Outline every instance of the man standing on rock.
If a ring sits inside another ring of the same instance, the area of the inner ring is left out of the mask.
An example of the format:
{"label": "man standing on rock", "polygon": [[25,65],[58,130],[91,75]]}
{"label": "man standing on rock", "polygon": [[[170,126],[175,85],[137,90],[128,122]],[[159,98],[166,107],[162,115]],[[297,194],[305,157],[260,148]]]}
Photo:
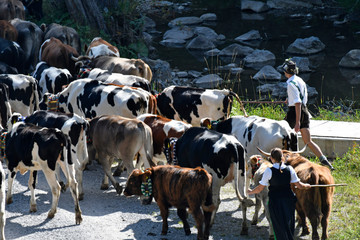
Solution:
{"label": "man standing on rock", "polygon": [[287,96],[288,94],[287,102],[289,109],[285,118],[285,119],[289,124],[291,128],[294,128],[295,132],[300,132],[304,143],[308,145],[312,151],[319,159],[322,165],[328,166],[331,170],[335,170],[331,164],[323,154],[320,148],[316,143],[312,141],[310,131],[310,115],[306,107],[308,95],[307,90],[306,84],[303,79],[297,76],[298,72],[298,68],[295,62],[289,59],[286,59],[282,66],[285,75],[287,79]]}

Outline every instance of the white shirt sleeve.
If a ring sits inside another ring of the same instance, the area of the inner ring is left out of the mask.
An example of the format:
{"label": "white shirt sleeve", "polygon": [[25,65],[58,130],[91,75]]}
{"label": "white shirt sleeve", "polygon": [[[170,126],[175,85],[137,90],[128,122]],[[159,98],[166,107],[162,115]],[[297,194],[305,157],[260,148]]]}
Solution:
{"label": "white shirt sleeve", "polygon": [[270,180],[272,176],[272,172],[270,168],[267,168],[264,172],[263,176],[260,182],[259,182],[261,185],[268,186],[270,185],[269,180]]}
{"label": "white shirt sleeve", "polygon": [[300,181],[300,180],[297,175],[295,171],[292,166],[288,166],[290,170],[291,178],[290,184],[291,183],[295,183]]}

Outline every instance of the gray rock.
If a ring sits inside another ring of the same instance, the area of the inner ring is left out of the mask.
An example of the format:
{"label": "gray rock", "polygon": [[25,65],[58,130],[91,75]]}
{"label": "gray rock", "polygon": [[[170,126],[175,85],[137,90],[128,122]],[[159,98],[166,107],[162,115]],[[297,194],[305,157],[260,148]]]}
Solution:
{"label": "gray rock", "polygon": [[188,73],[191,77],[196,78],[197,78],[201,76],[201,72],[193,70],[190,70]]}
{"label": "gray rock", "polygon": [[216,47],[213,42],[209,39],[203,36],[199,36],[193,39],[187,44],[186,48],[190,50],[199,50],[204,51],[206,50],[213,49]]}
{"label": "gray rock", "polygon": [[192,38],[194,35],[194,29],[187,26],[183,26],[181,27],[175,27],[165,32],[163,38],[164,40],[171,39],[182,40],[186,40]]}
{"label": "gray rock", "polygon": [[253,77],[254,79],[259,80],[277,80],[277,81],[281,80],[282,75],[274,68],[271,66],[267,65],[263,67],[262,67],[259,72],[256,73]]}
{"label": "gray rock", "polygon": [[208,57],[218,56],[218,55],[220,52],[220,50],[216,48],[215,48],[213,49],[212,49],[208,51],[207,51],[203,54]]}
{"label": "gray rock", "polygon": [[215,43],[218,41],[219,41],[219,35],[212,29],[208,27],[195,27],[194,31],[194,35],[195,34],[199,36],[202,36],[210,40]]}
{"label": "gray rock", "polygon": [[250,13],[242,12],[241,14],[241,18],[242,20],[253,21],[261,21],[265,20],[266,15],[259,13]]}
{"label": "gray rock", "polygon": [[183,78],[188,77],[188,73],[185,71],[179,71],[178,73],[177,71],[177,75],[179,78]]}
{"label": "gray rock", "polygon": [[207,13],[200,16],[201,21],[202,20],[205,21],[216,21],[217,19],[217,18],[216,14],[212,13]]}
{"label": "gray rock", "polygon": [[261,36],[258,30],[252,30],[248,32],[239,36],[234,40],[242,42],[246,41],[257,40],[261,39]]}
{"label": "gray rock", "polygon": [[244,69],[240,67],[235,67],[237,68],[232,68],[230,69],[230,73],[234,75],[239,74],[241,74],[244,70]]}
{"label": "gray rock", "polygon": [[340,68],[340,72],[341,74],[350,84],[355,85],[359,85],[360,83],[360,70],[358,69],[344,68]]}
{"label": "gray rock", "polygon": [[339,65],[340,67],[351,68],[360,68],[360,49],[355,49],[351,50],[340,60]]}
{"label": "gray rock", "polygon": [[168,39],[160,41],[160,44],[167,47],[176,48],[183,48],[185,46],[186,42],[185,40],[179,39]]}
{"label": "gray rock", "polygon": [[197,78],[192,82],[197,86],[203,88],[217,88],[219,84],[221,84],[223,81],[223,79],[216,74],[209,74],[199,78]]}
{"label": "gray rock", "polygon": [[144,18],[144,31],[147,31],[149,29],[154,29],[156,26],[156,24],[154,20],[146,16]]}
{"label": "gray rock", "polygon": [[[310,66],[310,61],[308,57],[292,57],[291,60],[294,61],[299,69],[299,73],[303,73],[312,72],[312,71],[309,66]],[[283,72],[283,70],[280,65],[279,71],[282,72]]]}
{"label": "gray rock", "polygon": [[229,63],[231,64],[228,64],[224,66],[218,66],[218,70],[225,71],[227,71],[233,68],[237,67],[238,66],[234,63]]}
{"label": "gray rock", "polygon": [[243,59],[244,63],[245,66],[251,68],[258,70],[262,68],[263,66],[267,65],[274,66],[275,64],[275,59],[276,59],[274,54],[267,50],[257,50],[259,49],[255,50],[250,54],[248,55]]}
{"label": "gray rock", "polygon": [[228,46],[221,50],[219,54],[220,56],[231,57],[235,56],[238,57],[243,57],[248,55],[252,53],[254,50],[253,48],[234,43]]}
{"label": "gray rock", "polygon": [[168,85],[167,82],[171,80],[172,78],[172,72],[169,63],[163,60],[157,59],[158,60],[154,60],[149,58],[144,58],[143,60],[148,64],[151,69],[153,74],[152,81],[153,82],[157,85],[161,85],[162,88]]}
{"label": "gray rock", "polygon": [[194,17],[181,17],[171,20],[168,24],[168,26],[172,28],[177,26],[192,25],[197,25],[202,23],[204,21],[198,17],[196,17],[192,16]]}
{"label": "gray rock", "polygon": [[241,3],[241,10],[250,10],[257,13],[261,12],[265,12],[265,11],[269,10],[269,8],[266,3],[258,1],[246,0],[242,0]]}
{"label": "gray rock", "polygon": [[324,50],[325,49],[325,45],[321,42],[319,38],[317,37],[312,36],[312,37],[301,39],[297,39],[287,48],[286,52],[290,54],[307,55],[315,54],[320,52]]}
{"label": "gray rock", "polygon": [[277,9],[290,8],[296,8],[300,7],[305,8],[312,8],[313,6],[312,4],[304,2],[304,1],[285,0],[284,0],[268,0],[267,3],[268,7],[271,8]]}

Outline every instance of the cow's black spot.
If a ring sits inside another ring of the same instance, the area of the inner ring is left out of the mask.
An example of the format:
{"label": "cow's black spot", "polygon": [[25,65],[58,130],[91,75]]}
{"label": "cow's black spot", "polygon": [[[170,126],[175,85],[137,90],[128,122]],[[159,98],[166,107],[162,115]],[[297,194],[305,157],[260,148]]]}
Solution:
{"label": "cow's black spot", "polygon": [[175,113],[174,109],[170,106],[171,102],[171,100],[170,98],[165,95],[167,94],[161,93],[157,98],[157,106],[161,114],[166,117],[170,119],[174,119]]}

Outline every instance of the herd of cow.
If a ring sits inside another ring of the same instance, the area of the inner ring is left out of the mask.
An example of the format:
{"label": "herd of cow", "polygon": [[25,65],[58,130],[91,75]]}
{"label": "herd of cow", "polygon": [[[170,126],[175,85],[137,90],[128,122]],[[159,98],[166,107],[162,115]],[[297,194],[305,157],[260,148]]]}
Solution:
{"label": "herd of cow", "polygon": [[[118,49],[99,37],[93,39],[84,55],[80,55],[80,45],[76,38],[76,33],[69,28],[56,24],[41,28],[30,22],[18,19],[0,22],[0,111],[1,153],[8,170],[8,188],[5,195],[5,174],[1,164],[0,195],[0,221],[1,235],[4,240],[5,214],[5,205],[12,202],[12,185],[17,172],[30,172],[28,186],[31,191],[30,212],[37,212],[35,194],[37,171],[43,171],[52,193],[52,205],[47,217],[53,218],[56,212],[60,194],[69,187],[74,200],[76,225],[83,221],[79,201],[85,197],[82,175],[87,165],[96,160],[100,163],[105,174],[100,189],[109,189],[109,178],[118,195],[140,195],[142,203],[149,204],[154,198],[159,207],[163,221],[162,234],[168,234],[168,207],[176,206],[178,215],[183,222],[186,236],[190,234],[190,228],[186,218],[188,209],[194,217],[198,231],[197,239],[209,239],[211,225],[215,222],[215,214],[220,204],[220,188],[227,183],[232,183],[241,205],[243,216],[241,234],[248,234],[246,208],[255,204],[246,194],[251,183],[258,184],[264,170],[270,163],[261,157],[257,148],[268,152],[275,147],[282,148],[288,164],[294,167],[302,182],[313,184],[330,184],[334,182],[329,170],[304,158],[298,150],[297,136],[286,121],[278,121],[256,116],[248,116],[243,108],[244,116],[230,117],[233,100],[241,101],[235,93],[227,89],[213,90],[182,86],[170,86],[155,95],[151,88],[152,70],[142,59],[121,58]],[[322,239],[327,239],[327,230],[334,189],[330,188],[305,190],[294,189],[298,199],[296,208],[304,234],[309,234],[306,218],[311,222],[313,239],[320,239],[317,230],[320,223],[322,227]],[[267,192],[256,195],[256,211],[251,224],[257,224],[257,215],[262,202],[266,210]],[[114,176],[126,168],[127,181],[124,190]],[[111,168],[115,160],[121,160],[113,175]],[[60,168],[66,178],[65,184],[60,178]],[[4,39],[15,34],[18,39]],[[270,238],[274,234],[269,230]]]}

